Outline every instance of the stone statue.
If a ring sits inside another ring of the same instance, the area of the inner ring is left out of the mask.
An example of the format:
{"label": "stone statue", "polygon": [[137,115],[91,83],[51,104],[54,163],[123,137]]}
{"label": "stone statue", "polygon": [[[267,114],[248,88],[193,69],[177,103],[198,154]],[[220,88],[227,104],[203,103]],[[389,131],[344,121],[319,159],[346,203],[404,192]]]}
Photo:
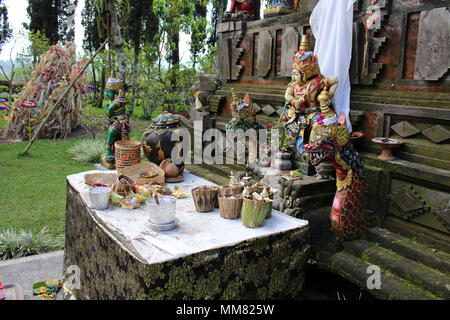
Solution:
{"label": "stone statue", "polygon": [[286,107],[281,119],[285,132],[285,139],[284,146],[299,157],[303,154],[306,138],[312,125],[317,119],[320,113],[320,106],[317,98],[321,91],[326,87],[329,94],[333,96],[338,84],[338,79],[334,77],[325,78],[320,72],[317,56],[310,51],[308,51],[307,36],[303,35],[301,44],[299,50],[293,55],[292,76],[292,80],[289,84],[285,92]]}
{"label": "stone statue", "polygon": [[240,99],[235,89],[231,87],[232,97],[230,108],[232,112],[232,118],[225,128],[228,130],[233,130],[242,129],[245,131],[253,127],[256,130],[262,128],[261,124],[256,120],[256,114],[254,110],[253,105],[250,98],[248,94],[243,98],[245,99]]}
{"label": "stone statue", "polygon": [[226,11],[224,17],[224,21],[235,20],[253,20],[258,19],[259,15],[258,11],[259,9],[259,0],[231,0],[231,5],[229,11]]}
{"label": "stone statue", "polygon": [[107,137],[105,149],[105,154],[102,154],[101,159],[101,164],[109,169],[115,169],[115,164],[114,145],[116,141],[123,140],[129,140],[129,134],[131,129],[125,103],[123,83],[120,79],[114,78],[112,75],[107,81],[105,88],[106,88],[105,95],[111,101],[106,106],[105,113],[107,118],[106,120],[109,127],[107,134]]}
{"label": "stone statue", "polygon": [[298,0],[272,0],[271,3],[271,8],[277,8],[279,7],[287,9],[295,9],[298,5]]}
{"label": "stone statue", "polygon": [[298,5],[298,1],[300,0],[271,0],[269,6],[264,11],[264,18],[286,14],[293,13],[297,11]]}

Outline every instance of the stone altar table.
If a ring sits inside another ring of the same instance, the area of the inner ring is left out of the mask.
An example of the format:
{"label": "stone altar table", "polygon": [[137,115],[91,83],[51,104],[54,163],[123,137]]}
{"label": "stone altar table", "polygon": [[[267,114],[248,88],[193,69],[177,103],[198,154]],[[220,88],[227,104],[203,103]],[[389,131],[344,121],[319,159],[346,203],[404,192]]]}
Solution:
{"label": "stone altar table", "polygon": [[303,267],[306,261],[309,247],[306,243],[309,227],[308,222],[285,215],[273,210],[272,215],[261,228],[248,228],[242,225],[240,219],[231,220],[220,218],[218,209],[208,213],[196,213],[190,190],[194,186],[215,184],[185,171],[183,182],[168,185],[172,190],[175,185],[190,195],[187,199],[176,199],[178,226],[170,231],[153,231],[147,223],[148,215],[144,208],[129,210],[109,206],[108,210],[95,210],[91,208],[88,194],[89,186],[84,183],[84,174],[99,172],[90,171],[67,176],[66,235],[64,266],[66,271],[72,264],[80,268],[80,285],[77,289],[65,287],[65,293],[79,299],[266,299],[282,297],[295,298],[301,292],[304,279]]}

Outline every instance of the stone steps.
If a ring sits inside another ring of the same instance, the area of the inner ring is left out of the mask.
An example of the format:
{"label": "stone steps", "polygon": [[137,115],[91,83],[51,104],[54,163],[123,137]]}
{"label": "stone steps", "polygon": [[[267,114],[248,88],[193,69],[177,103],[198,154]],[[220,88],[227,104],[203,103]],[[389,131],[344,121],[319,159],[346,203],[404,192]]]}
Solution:
{"label": "stone steps", "polygon": [[450,277],[450,254],[447,253],[416,242],[413,242],[407,238],[391,232],[385,229],[375,227],[377,228],[368,229],[365,233],[364,238],[368,240],[379,244],[386,248],[396,252],[404,257],[431,267],[445,273]]}
{"label": "stone steps", "polygon": [[229,178],[232,170],[234,174],[237,174],[238,172],[245,171],[245,165],[231,164],[214,164],[210,165],[206,164],[202,164],[202,167],[206,168],[208,170]]}
{"label": "stone steps", "polygon": [[344,251],[329,255],[322,255],[318,265],[324,269],[339,275],[349,280],[360,287],[365,289],[376,298],[382,300],[434,300],[438,298],[428,292],[410,284],[395,274],[383,271],[380,276],[380,289],[375,288],[371,290],[367,290],[367,282],[370,275],[367,271],[371,264]]}
{"label": "stone steps", "polygon": [[450,299],[450,290],[446,290],[446,285],[450,285],[450,277],[440,271],[420,263],[404,257],[397,252],[385,248],[381,245],[377,243],[367,241],[361,239],[344,243],[344,251],[364,260],[371,264],[379,266],[383,272],[389,272],[398,276],[410,283],[432,293],[439,298]]}
{"label": "stone steps", "polygon": [[[337,274],[364,288],[376,298],[385,300],[421,300],[450,299],[450,257],[448,253],[433,249],[402,236],[381,228],[376,227],[366,230],[362,239],[343,242],[344,250],[337,253],[319,255],[318,262],[320,267]],[[381,282],[380,289],[369,290],[367,286],[368,278],[374,273],[367,270],[370,265],[378,266],[381,271]]]}
{"label": "stone steps", "polygon": [[218,184],[219,185],[227,185],[230,180],[229,173],[228,171],[228,175],[222,174],[216,171],[210,170],[209,166],[192,164],[188,164],[184,167],[188,170],[194,174],[198,176],[206,179]]}

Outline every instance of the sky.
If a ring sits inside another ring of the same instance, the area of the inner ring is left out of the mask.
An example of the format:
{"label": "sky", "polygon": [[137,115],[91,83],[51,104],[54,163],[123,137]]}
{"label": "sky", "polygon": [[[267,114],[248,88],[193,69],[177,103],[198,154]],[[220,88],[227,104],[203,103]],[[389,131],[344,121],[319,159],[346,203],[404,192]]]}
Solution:
{"label": "sky", "polygon": [[[27,39],[20,39],[18,36],[20,30],[26,31],[21,24],[24,22],[28,23],[29,21],[26,11],[28,4],[28,0],[3,0],[8,10],[8,19],[10,26],[13,30],[13,36],[8,43],[4,44],[0,56],[0,60],[10,60],[10,53],[12,53],[13,60],[17,53],[22,51],[29,43]],[[84,29],[81,23],[81,13],[84,7],[84,0],[79,0],[78,3],[75,14],[75,41],[77,52],[82,52],[82,43],[84,36]],[[183,63],[189,61],[190,52],[187,44],[190,39],[188,35],[182,34],[180,38],[180,55]]]}

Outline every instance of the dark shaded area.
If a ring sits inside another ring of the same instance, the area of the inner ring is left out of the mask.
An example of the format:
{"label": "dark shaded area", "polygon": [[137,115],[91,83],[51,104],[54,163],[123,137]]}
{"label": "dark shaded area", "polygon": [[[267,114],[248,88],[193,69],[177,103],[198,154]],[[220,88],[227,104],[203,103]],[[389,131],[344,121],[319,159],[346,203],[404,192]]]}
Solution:
{"label": "dark shaded area", "polygon": [[307,264],[305,267],[306,273],[304,286],[304,290],[301,297],[305,300],[377,300],[369,293],[361,289],[360,287],[341,277],[321,270],[315,264]]}

